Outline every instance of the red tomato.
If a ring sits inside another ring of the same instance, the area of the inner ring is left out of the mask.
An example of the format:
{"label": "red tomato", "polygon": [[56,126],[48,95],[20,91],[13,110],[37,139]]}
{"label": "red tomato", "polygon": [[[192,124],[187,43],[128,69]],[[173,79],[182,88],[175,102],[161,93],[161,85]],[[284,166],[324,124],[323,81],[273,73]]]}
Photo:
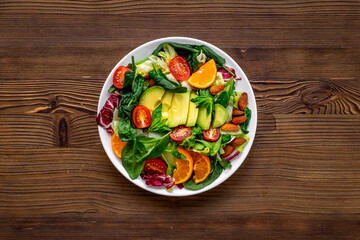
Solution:
{"label": "red tomato", "polygon": [[170,60],[169,64],[169,68],[173,76],[178,80],[182,81],[187,79],[190,75],[190,69],[185,59],[180,56],[178,56]]}
{"label": "red tomato", "polygon": [[204,139],[208,140],[209,141],[217,141],[219,139],[220,135],[220,128],[212,128],[212,126],[209,126],[211,127],[207,130],[203,130],[203,135]]}
{"label": "red tomato", "polygon": [[151,115],[150,111],[146,106],[140,105],[136,107],[135,108],[132,113],[132,118],[134,125],[138,128],[146,128],[150,126],[151,124]]}
{"label": "red tomato", "polygon": [[180,142],[187,138],[191,136],[192,134],[191,129],[192,131],[191,127],[186,127],[185,125],[181,125],[176,128],[170,133],[170,138],[175,141]]}
{"label": "red tomato", "polygon": [[144,171],[149,174],[153,174],[155,173],[162,174],[166,173],[167,167],[167,166],[163,161],[158,158],[153,158],[155,159],[150,159],[146,160],[144,167]]}
{"label": "red tomato", "polygon": [[113,76],[113,83],[115,87],[121,89],[123,88],[124,78],[125,73],[131,70],[130,68],[123,66],[119,66],[121,67],[117,68]]}

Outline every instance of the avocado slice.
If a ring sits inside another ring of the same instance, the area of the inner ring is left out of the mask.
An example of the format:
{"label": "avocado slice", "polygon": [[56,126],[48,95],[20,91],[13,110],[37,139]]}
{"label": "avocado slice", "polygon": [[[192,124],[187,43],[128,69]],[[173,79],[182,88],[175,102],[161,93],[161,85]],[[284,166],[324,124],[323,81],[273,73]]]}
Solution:
{"label": "avocado slice", "polygon": [[207,115],[207,111],[205,106],[204,106],[199,109],[199,110],[198,116],[197,123],[203,130],[208,130],[210,127],[212,115],[212,110],[211,108],[210,113],[211,114]]}
{"label": "avocado slice", "polygon": [[186,124],[188,112],[190,97],[190,92],[188,91],[184,93],[174,93],[171,105],[168,112],[168,126],[171,127],[175,127],[179,125]]}
{"label": "avocado slice", "polygon": [[142,93],[139,100],[139,105],[142,105],[147,107],[150,111],[152,113],[154,109],[160,105],[163,94],[164,96],[165,90],[163,87],[159,86],[153,86]]}
{"label": "avocado slice", "polygon": [[[161,103],[162,101],[162,118],[160,119],[168,119],[168,112],[172,102],[173,96],[174,93],[170,91],[165,91],[165,93],[162,98]],[[168,124],[168,122],[167,120],[165,124]]]}
{"label": "avocado slice", "polygon": [[228,112],[225,107],[220,104],[215,104],[215,113],[214,117],[213,126],[215,128],[222,126],[227,120],[229,116]]}
{"label": "avocado slice", "polygon": [[189,110],[188,112],[186,126],[188,127],[192,127],[196,125],[197,120],[198,116],[198,112],[199,110],[194,102],[191,102],[191,99],[198,97],[198,95],[192,94],[190,94]]}

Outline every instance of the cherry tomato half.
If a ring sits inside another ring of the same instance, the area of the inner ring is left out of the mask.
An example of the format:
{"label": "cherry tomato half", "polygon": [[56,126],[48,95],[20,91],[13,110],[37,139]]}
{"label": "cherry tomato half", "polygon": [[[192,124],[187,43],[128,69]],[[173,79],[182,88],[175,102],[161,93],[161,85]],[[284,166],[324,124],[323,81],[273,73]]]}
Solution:
{"label": "cherry tomato half", "polygon": [[167,167],[167,166],[163,161],[158,158],[153,158],[155,159],[150,159],[146,160],[144,167],[144,171],[149,174],[156,174],[154,173],[162,174],[166,173]]}
{"label": "cherry tomato half", "polygon": [[219,139],[220,135],[220,128],[212,128],[212,126],[209,126],[211,127],[207,130],[203,130],[203,135],[204,139],[208,140],[209,141],[217,141]]}
{"label": "cherry tomato half", "polygon": [[169,68],[173,76],[178,80],[182,81],[187,79],[190,75],[190,69],[185,59],[180,56],[178,56],[170,60],[169,64]]}
{"label": "cherry tomato half", "polygon": [[140,105],[136,107],[135,108],[132,113],[132,118],[134,125],[138,128],[146,128],[150,126],[151,124],[151,115],[150,111],[146,106]]}
{"label": "cherry tomato half", "polygon": [[116,88],[121,89],[123,88],[124,78],[125,73],[131,70],[130,68],[123,66],[119,66],[121,67],[117,68],[113,76],[113,83]]}
{"label": "cherry tomato half", "polygon": [[186,127],[185,125],[181,125],[176,128],[170,133],[170,138],[175,141],[180,142],[187,138],[191,136],[192,134],[191,129],[192,131],[191,127]]}

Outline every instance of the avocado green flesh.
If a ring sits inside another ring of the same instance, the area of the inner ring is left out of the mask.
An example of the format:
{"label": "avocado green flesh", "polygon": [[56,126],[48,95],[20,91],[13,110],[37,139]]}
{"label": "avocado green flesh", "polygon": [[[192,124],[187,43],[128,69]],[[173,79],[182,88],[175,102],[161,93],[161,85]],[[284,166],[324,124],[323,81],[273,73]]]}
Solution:
{"label": "avocado green flesh", "polygon": [[210,113],[211,114],[207,115],[207,111],[205,106],[204,106],[199,109],[199,111],[198,115],[197,124],[204,130],[208,130],[210,127],[212,114],[212,110],[211,108]]}
{"label": "avocado green flesh", "polygon": [[188,127],[192,127],[196,125],[197,120],[198,116],[198,112],[199,110],[194,102],[191,102],[191,99],[198,97],[198,95],[192,94],[190,95],[189,110],[188,112],[186,126]]}
{"label": "avocado green flesh", "polygon": [[142,93],[139,100],[139,105],[142,105],[147,107],[150,111],[152,113],[154,109],[160,105],[162,98],[165,92],[165,90],[163,87],[159,86],[153,86]]}
{"label": "avocado green flesh", "polygon": [[171,105],[168,112],[168,126],[171,127],[177,127],[175,126],[186,124],[188,112],[190,97],[190,92],[187,92],[183,93],[174,93]]}
{"label": "avocado green flesh", "polygon": [[216,128],[221,126],[225,123],[228,118],[228,112],[225,107],[224,107],[220,104],[215,104],[215,114],[213,124],[213,128]]}
{"label": "avocado green flesh", "polygon": [[[161,119],[168,119],[168,112],[172,102],[173,96],[174,93],[170,91],[165,91],[165,93],[162,98],[161,103],[162,101],[162,115]],[[165,124],[168,124],[168,122],[167,120]]]}

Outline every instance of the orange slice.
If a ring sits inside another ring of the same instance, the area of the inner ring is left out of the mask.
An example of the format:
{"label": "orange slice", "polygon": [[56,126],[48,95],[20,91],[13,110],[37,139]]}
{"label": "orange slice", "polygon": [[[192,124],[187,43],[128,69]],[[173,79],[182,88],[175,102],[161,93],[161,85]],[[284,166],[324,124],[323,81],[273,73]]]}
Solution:
{"label": "orange slice", "polygon": [[125,142],[121,141],[119,137],[115,134],[113,134],[112,137],[111,141],[112,145],[112,148],[115,154],[120,158],[121,158],[121,154],[122,150],[127,143],[128,142]]}
{"label": "orange slice", "polygon": [[196,152],[190,152],[194,162],[194,171],[195,175],[193,177],[195,183],[197,184],[203,181],[207,178],[210,173],[211,169],[211,165],[210,162],[209,157],[203,154]]}
{"label": "orange slice", "polygon": [[211,59],[211,60],[207,62],[199,68],[196,72],[192,74],[188,80],[188,82],[191,86],[202,89],[207,88],[212,85],[215,81],[217,73],[216,63],[215,63],[214,59]]}
{"label": "orange slice", "polygon": [[186,159],[184,160],[180,159],[176,159],[176,164],[177,168],[175,169],[172,177],[175,179],[175,184],[179,184],[184,182],[188,180],[191,176],[193,171],[193,159],[188,151],[185,150],[180,148],[177,148],[178,151],[186,157]]}

